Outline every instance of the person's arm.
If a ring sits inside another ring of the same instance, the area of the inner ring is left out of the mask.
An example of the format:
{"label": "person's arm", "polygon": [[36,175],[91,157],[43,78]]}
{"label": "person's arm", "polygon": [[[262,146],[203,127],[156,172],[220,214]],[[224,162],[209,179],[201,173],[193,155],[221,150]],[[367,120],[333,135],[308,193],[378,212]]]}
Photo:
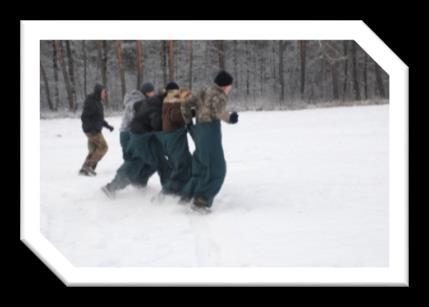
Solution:
{"label": "person's arm", "polygon": [[185,122],[185,124],[188,124],[192,122],[192,108],[194,108],[197,106],[197,102],[198,98],[196,95],[193,94],[190,96],[181,103],[181,114]]}
{"label": "person's arm", "polygon": [[220,96],[213,96],[212,99],[212,107],[215,113],[215,115],[218,119],[223,121],[227,123],[231,123],[230,120],[230,113],[226,111],[226,99]]}

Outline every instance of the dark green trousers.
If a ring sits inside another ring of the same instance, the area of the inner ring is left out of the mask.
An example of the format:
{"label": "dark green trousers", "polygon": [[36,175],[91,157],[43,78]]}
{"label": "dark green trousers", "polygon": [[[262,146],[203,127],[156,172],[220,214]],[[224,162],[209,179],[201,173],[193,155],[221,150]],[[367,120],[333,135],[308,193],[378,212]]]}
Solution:
{"label": "dark green trousers", "polygon": [[163,153],[162,145],[156,136],[156,132],[140,134],[135,134],[130,132],[128,140],[124,151],[124,155],[126,158],[121,166],[117,171],[116,176],[110,184],[113,189],[118,190],[122,189],[131,184],[135,184],[145,186],[152,175],[157,172],[160,178],[161,184],[163,186],[167,183],[171,172],[171,170]]}
{"label": "dark green trousers", "polygon": [[181,195],[185,186],[191,178],[191,167],[192,159],[188,145],[186,128],[181,128],[173,132],[167,133],[165,132],[157,134],[158,139],[161,143],[165,154],[167,157],[169,166],[171,170],[169,178],[163,188],[165,193],[171,193]]}
{"label": "dark green trousers", "polygon": [[226,173],[226,164],[222,144],[221,125],[220,121],[216,120],[208,123],[202,123],[194,125],[190,128],[190,132],[195,144],[196,149],[192,156],[192,176],[190,181],[186,185],[182,191],[187,195],[193,197],[203,197],[207,202],[210,208],[215,197],[220,190],[224,181]]}
{"label": "dark green trousers", "polygon": [[129,141],[131,137],[131,132],[120,132],[120,143],[122,150],[123,155],[123,159],[126,160],[128,159],[126,152],[126,150],[128,146]]}

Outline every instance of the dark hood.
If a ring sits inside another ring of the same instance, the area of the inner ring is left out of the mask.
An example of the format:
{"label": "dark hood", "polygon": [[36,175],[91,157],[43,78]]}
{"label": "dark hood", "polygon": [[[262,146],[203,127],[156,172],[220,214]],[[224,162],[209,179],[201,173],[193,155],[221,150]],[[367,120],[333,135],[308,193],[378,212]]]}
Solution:
{"label": "dark hood", "polygon": [[100,100],[101,100],[101,93],[104,88],[105,90],[105,86],[104,86],[100,84],[96,84],[94,88],[93,95],[95,99]]}

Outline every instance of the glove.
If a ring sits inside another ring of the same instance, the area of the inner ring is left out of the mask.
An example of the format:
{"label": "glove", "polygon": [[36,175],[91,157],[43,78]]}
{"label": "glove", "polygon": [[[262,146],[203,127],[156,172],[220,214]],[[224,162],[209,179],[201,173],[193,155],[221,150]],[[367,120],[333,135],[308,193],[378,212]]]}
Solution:
{"label": "glove", "polygon": [[193,117],[197,116],[196,115],[196,113],[195,109],[191,109],[192,118]]}
{"label": "glove", "polygon": [[107,127],[110,131],[111,133],[114,129],[114,127],[110,125]]}
{"label": "glove", "polygon": [[234,124],[238,122],[238,113],[236,112],[232,112],[230,115],[230,116],[229,120],[231,124]]}

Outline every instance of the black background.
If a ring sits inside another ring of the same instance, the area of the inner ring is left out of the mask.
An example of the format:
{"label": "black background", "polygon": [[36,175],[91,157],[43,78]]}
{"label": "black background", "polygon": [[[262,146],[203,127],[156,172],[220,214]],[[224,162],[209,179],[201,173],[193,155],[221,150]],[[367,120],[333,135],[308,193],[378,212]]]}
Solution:
{"label": "black background", "polygon": [[[2,244],[2,254],[7,257],[4,266],[8,273],[4,276],[10,286],[20,289],[41,289],[40,295],[52,293],[52,289],[66,289],[65,285],[20,241],[20,166],[20,131],[19,126],[20,120],[20,55],[20,20],[43,20],[47,19],[60,20],[96,19],[107,20],[132,19],[136,20],[151,19],[189,19],[194,20],[209,19],[216,20],[220,19],[247,20],[259,19],[296,20],[362,20],[408,65],[410,73],[409,82],[410,96],[409,101],[410,179],[409,197],[410,205],[410,289],[422,287],[417,275],[419,268],[416,261],[422,256],[417,251],[417,236],[422,230],[418,230],[415,219],[417,207],[426,206],[424,201],[416,205],[417,198],[415,184],[422,180],[415,180],[417,171],[416,155],[423,152],[415,149],[417,140],[424,141],[424,137],[418,137],[416,133],[426,131],[422,127],[423,122],[410,117],[425,114],[422,110],[428,102],[422,99],[417,99],[417,90],[424,87],[415,76],[418,69],[426,64],[428,58],[424,47],[426,31],[424,24],[424,9],[411,4],[407,6],[403,3],[381,5],[375,8],[374,3],[356,2],[318,2],[314,4],[307,2],[293,6],[291,2],[270,4],[266,2],[247,2],[234,6],[228,2],[200,2],[193,5],[189,2],[183,3],[160,3],[160,8],[153,7],[146,2],[128,4],[131,8],[125,9],[128,3],[96,3],[74,4],[72,9],[64,9],[60,2],[50,2],[27,4],[15,9],[15,14],[9,12],[7,19],[2,19],[3,33],[12,35],[8,41],[15,43],[2,46],[2,57],[9,66],[7,70],[8,82],[3,81],[3,91],[13,96],[4,102],[7,106],[9,116],[2,116],[2,131],[7,143],[2,153],[11,154],[4,165],[10,168],[3,177],[7,182],[2,184],[3,190],[2,212],[3,235],[8,244]],[[353,296],[352,300],[343,301],[343,303],[362,302],[369,302],[365,297]],[[333,302],[339,300],[325,295],[315,300]],[[187,300],[194,297],[186,295],[177,297],[177,303],[183,299]],[[217,297],[211,295],[208,301],[215,302]],[[305,302],[309,297],[301,297]],[[166,298],[161,295],[161,302]],[[345,8],[341,12],[337,8]],[[3,122],[6,118],[10,123]],[[109,13],[107,7],[112,8]],[[13,71],[16,75],[12,79]],[[146,301],[143,297],[141,303]]]}

